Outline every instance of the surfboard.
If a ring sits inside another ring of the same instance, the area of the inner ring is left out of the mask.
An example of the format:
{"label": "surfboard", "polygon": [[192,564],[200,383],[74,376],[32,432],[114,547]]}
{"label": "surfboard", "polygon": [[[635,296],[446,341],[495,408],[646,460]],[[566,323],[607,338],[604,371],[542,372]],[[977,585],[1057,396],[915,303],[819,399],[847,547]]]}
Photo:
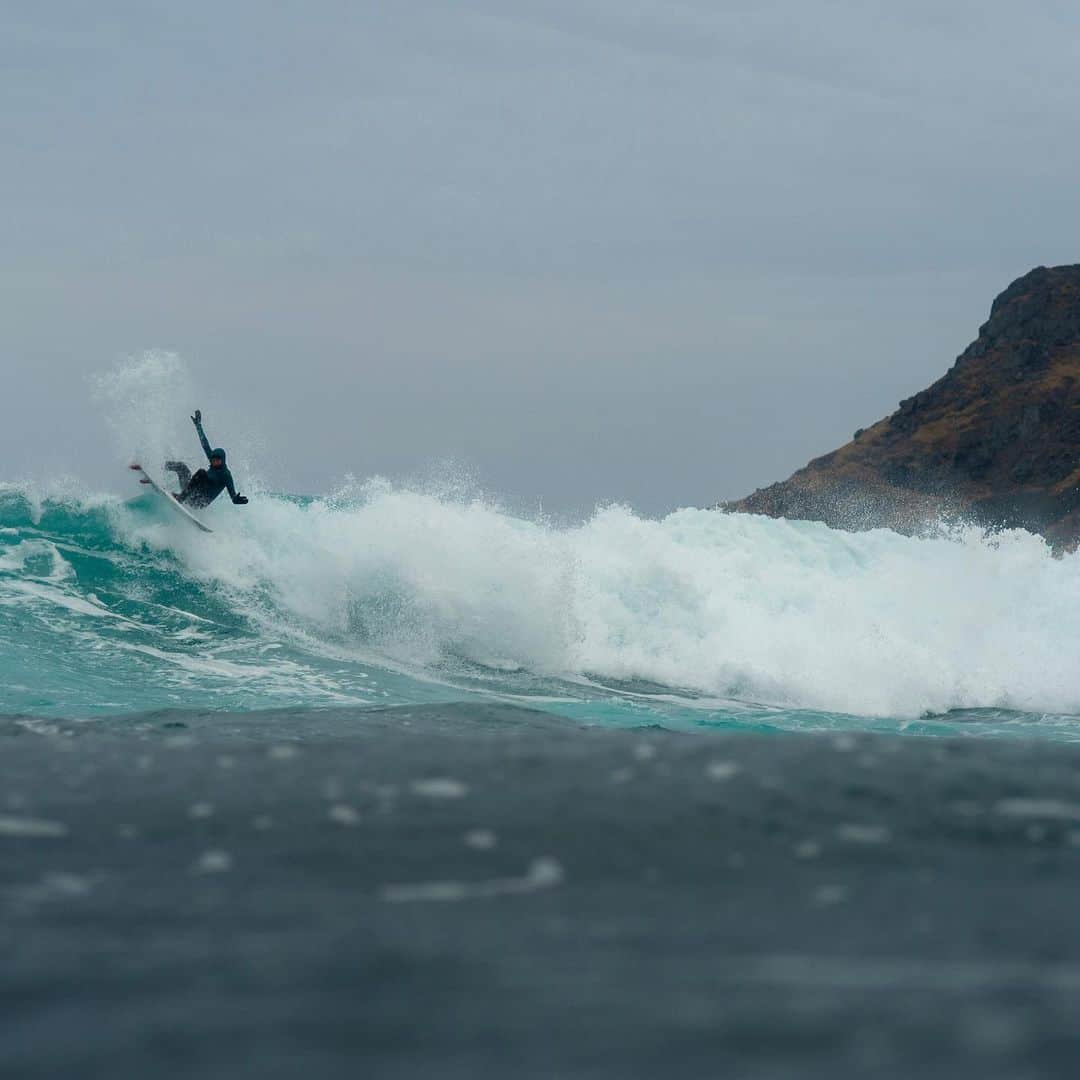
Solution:
{"label": "surfboard", "polygon": [[148,485],[166,501],[172,508],[200,530],[206,533],[214,532],[201,521],[169,492],[164,489],[151,477],[145,471],[140,464],[131,464],[131,470],[139,472],[141,476],[140,483]]}

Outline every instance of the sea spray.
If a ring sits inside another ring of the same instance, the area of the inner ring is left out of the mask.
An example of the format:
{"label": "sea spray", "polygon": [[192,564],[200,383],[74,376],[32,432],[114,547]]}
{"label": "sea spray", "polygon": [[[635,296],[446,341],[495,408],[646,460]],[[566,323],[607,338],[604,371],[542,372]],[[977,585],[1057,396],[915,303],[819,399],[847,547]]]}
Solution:
{"label": "sea spray", "polygon": [[119,359],[110,369],[89,378],[94,400],[101,412],[116,453],[118,476],[123,467],[136,461],[165,486],[175,487],[175,477],[164,470],[165,460],[183,460],[194,469],[207,464],[189,417],[196,408],[204,408],[206,428],[215,445],[224,444],[230,453],[237,480],[246,491],[260,490],[258,470],[265,456],[265,441],[251,415],[213,394],[215,386],[195,378],[182,356],[165,350],[149,350]]}

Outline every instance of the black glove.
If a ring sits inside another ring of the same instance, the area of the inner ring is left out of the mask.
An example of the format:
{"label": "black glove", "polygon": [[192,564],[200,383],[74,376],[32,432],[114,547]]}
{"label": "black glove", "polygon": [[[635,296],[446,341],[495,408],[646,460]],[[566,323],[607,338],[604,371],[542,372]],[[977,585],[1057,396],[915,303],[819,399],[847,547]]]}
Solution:
{"label": "black glove", "polygon": [[249,501],[247,497],[242,495],[237,495],[233,500],[234,504],[239,505],[247,505]]}
{"label": "black glove", "polygon": [[190,416],[192,421],[198,427],[201,423],[201,410],[196,408],[194,415]]}

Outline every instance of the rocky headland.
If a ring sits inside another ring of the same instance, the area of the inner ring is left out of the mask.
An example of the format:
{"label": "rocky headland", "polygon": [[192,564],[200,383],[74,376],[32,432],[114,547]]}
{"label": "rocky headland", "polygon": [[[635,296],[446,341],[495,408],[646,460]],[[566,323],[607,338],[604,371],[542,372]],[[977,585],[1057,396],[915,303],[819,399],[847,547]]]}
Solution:
{"label": "rocky headland", "polygon": [[809,463],[785,481],[767,487],[722,508],[779,517],[816,520],[850,531],[885,526],[907,534],[923,530],[929,521],[964,520],[992,528],[1023,528],[1043,534],[1058,550],[1075,548],[1080,540],[1080,265],[1036,268],[1011,284],[993,303],[988,321],[946,374],[926,389],[902,401],[894,413],[857,432],[849,443]]}

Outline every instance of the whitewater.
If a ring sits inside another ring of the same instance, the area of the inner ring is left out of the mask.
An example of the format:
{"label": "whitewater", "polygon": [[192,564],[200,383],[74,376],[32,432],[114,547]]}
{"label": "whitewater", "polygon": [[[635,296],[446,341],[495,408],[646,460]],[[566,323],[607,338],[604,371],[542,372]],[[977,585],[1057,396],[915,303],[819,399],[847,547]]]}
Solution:
{"label": "whitewater", "polygon": [[0,712],[39,717],[95,718],[166,709],[244,711],[287,707],[299,725],[306,709],[480,701],[525,705],[596,724],[761,730],[873,730],[936,734],[1036,735],[1080,740],[1080,554],[1055,558],[1041,538],[1020,531],[988,535],[975,528],[912,538],[881,530],[852,535],[819,525],[688,508],[652,520],[624,506],[602,506],[587,521],[566,525],[513,513],[487,497],[375,480],[349,483],[323,498],[260,494],[241,510],[222,500],[203,513],[214,535],[200,534],[151,494],[114,495],[11,484],[0,486]]}

